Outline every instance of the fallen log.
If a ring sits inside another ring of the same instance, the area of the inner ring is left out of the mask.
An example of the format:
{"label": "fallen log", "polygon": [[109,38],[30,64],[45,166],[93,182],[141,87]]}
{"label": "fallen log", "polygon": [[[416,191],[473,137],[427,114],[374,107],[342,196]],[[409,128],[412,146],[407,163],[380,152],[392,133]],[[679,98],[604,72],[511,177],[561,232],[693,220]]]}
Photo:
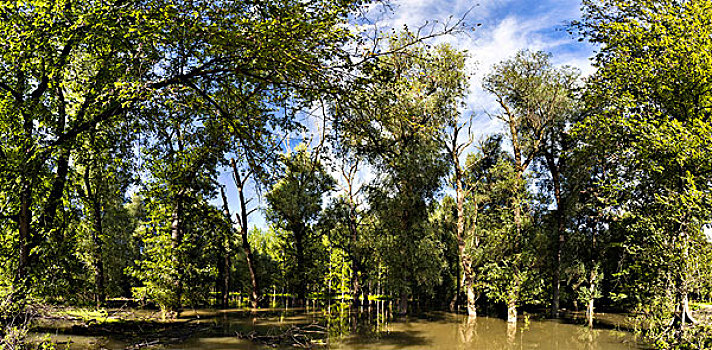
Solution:
{"label": "fallen log", "polygon": [[253,332],[244,334],[240,332],[236,332],[236,336],[240,339],[246,339],[256,343],[273,347],[282,346],[289,346],[306,349],[312,349],[326,346],[328,333],[327,329],[317,324],[311,324],[304,326],[292,326],[283,331],[279,334],[269,335],[264,335]]}

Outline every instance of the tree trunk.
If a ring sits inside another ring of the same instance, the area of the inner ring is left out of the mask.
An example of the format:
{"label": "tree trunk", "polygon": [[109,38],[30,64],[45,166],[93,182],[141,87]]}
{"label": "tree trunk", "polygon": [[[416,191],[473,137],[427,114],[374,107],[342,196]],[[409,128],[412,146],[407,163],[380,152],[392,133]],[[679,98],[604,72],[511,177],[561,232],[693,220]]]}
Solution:
{"label": "tree trunk", "polygon": [[246,228],[241,229],[242,243],[242,248],[245,253],[249,272],[250,276],[251,286],[251,294],[250,299],[252,308],[258,308],[259,296],[259,290],[257,278],[255,268],[255,260],[248,239],[248,233]]}
{"label": "tree trunk", "polygon": [[593,328],[594,312],[594,298],[590,298],[590,299],[587,306],[586,313],[587,324],[589,328]]}
{"label": "tree trunk", "polygon": [[517,299],[513,297],[508,300],[507,301],[507,322],[510,323],[516,323],[517,321],[517,309],[516,307]]}
{"label": "tree trunk", "polygon": [[456,312],[459,302],[459,298],[460,292],[462,289],[462,275],[460,272],[460,264],[456,264],[456,287],[455,292],[450,302],[449,307],[450,312]]}
{"label": "tree trunk", "polygon": [[231,263],[230,258],[231,248],[230,250],[231,235],[233,228],[227,200],[224,190],[221,186],[220,191],[223,204],[223,213],[227,221],[230,226],[222,243],[222,251],[223,255],[221,261],[219,262],[220,280],[218,283],[221,284],[219,290],[221,291],[222,307],[227,309],[229,306],[229,293],[230,277]]}
{"label": "tree trunk", "polygon": [[19,259],[15,287],[19,287],[22,291],[22,294],[26,292],[24,287],[26,287],[28,280],[29,254],[31,242],[31,226],[30,226],[32,214],[31,206],[32,196],[32,192],[30,184],[26,177],[23,177],[23,185],[20,194],[20,209],[18,217],[19,235]]}
{"label": "tree trunk", "polygon": [[93,255],[95,287],[95,301],[98,308],[104,303],[105,297],[103,257],[103,240],[102,205],[98,189],[92,188],[91,179],[91,166],[87,164],[84,174],[84,178],[87,200],[91,203],[92,215],[93,219],[92,242],[94,246]]}
{"label": "tree trunk", "polygon": [[688,322],[691,324],[697,324],[700,322],[695,318],[694,318],[689,307],[688,293],[685,293],[682,295],[680,308],[681,310],[681,327],[684,327]]}
{"label": "tree trunk", "polygon": [[299,306],[304,306],[306,301],[306,277],[305,268],[304,245],[304,241],[306,233],[306,228],[302,225],[297,225],[297,228],[293,230],[295,237],[296,259],[296,272],[298,280],[298,284],[297,297]]}
{"label": "tree trunk", "polygon": [[556,204],[555,216],[556,224],[556,235],[555,248],[553,252],[552,291],[552,300],[550,314],[551,318],[558,318],[559,314],[560,302],[561,266],[563,248],[566,240],[565,231],[565,220],[562,202],[561,185],[560,170],[552,154],[547,152],[545,155],[548,169],[552,177],[552,183],[554,191],[554,196]]}
{"label": "tree trunk", "polygon": [[223,257],[222,263],[224,272],[222,280],[221,293],[222,291],[222,308],[229,308],[229,304],[230,282],[231,278],[230,277],[231,263],[230,254],[228,250]]}
{"label": "tree trunk", "polygon": [[250,299],[252,308],[257,308],[260,296],[255,265],[255,260],[249,241],[248,236],[249,224],[248,226],[249,212],[247,206],[247,201],[244,194],[244,187],[246,179],[242,179],[237,167],[234,157],[231,161],[231,166],[233,170],[234,178],[238,192],[238,195],[240,203],[240,214],[237,218],[240,225],[240,231],[242,243],[242,248],[245,254],[250,276],[251,288],[251,292]]}
{"label": "tree trunk", "polygon": [[94,227],[93,242],[95,246],[94,249],[94,269],[95,281],[97,290],[96,299],[97,306],[103,304],[106,298],[105,289],[105,281],[103,261],[103,243],[102,239],[103,235],[103,227],[101,209],[101,203],[96,198],[94,201]]}
{"label": "tree trunk", "polygon": [[53,244],[62,244],[63,238],[60,234],[61,230],[56,230],[54,226],[56,221],[58,209],[60,206],[69,170],[69,162],[71,155],[71,148],[67,147],[61,150],[61,152],[57,162],[57,172],[52,184],[51,190],[44,207],[42,215],[39,221],[42,226],[44,232],[52,232]]}
{"label": "tree trunk", "polygon": [[351,280],[352,288],[351,292],[352,298],[352,305],[356,311],[360,305],[360,300],[359,295],[361,291],[359,278],[360,268],[360,255],[358,249],[358,232],[356,224],[356,211],[352,202],[351,205],[349,217],[349,228],[351,232],[352,262],[352,269]]}
{"label": "tree trunk", "polygon": [[175,305],[171,306],[175,309],[172,311],[179,311],[182,306],[182,291],[183,293],[182,278],[183,272],[179,249],[182,243],[183,237],[182,226],[181,228],[182,205],[180,197],[182,193],[179,193],[176,205],[172,214],[171,237],[172,258],[176,271],[174,282],[173,280],[175,296]]}
{"label": "tree trunk", "polygon": [[401,290],[400,294],[399,311],[399,315],[406,315],[408,311],[408,294],[407,290],[404,286]]}
{"label": "tree trunk", "polygon": [[465,289],[467,297],[467,310],[468,316],[474,318],[477,316],[476,305],[477,296],[474,290],[474,286],[471,280],[465,282]]}

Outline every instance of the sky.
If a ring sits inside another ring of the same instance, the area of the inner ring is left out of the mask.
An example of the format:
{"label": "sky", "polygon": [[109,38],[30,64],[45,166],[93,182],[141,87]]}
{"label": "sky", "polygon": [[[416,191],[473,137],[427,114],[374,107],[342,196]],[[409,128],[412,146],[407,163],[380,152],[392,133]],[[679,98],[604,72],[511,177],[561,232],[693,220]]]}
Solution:
{"label": "sky", "polygon": [[[565,29],[568,22],[580,18],[580,0],[484,0],[477,2],[465,0],[390,0],[388,11],[377,5],[367,13],[380,28],[402,28],[405,24],[411,31],[426,25],[442,28],[442,24],[463,18],[470,29],[460,34],[437,37],[433,43],[447,42],[457,49],[468,52],[467,70],[471,75],[469,93],[466,100],[465,116],[473,116],[473,131],[477,137],[502,131],[502,125],[489,115],[498,112],[493,98],[481,89],[481,80],[494,64],[511,57],[518,51],[524,49],[535,51],[541,50],[552,54],[552,62],[557,65],[568,65],[578,68],[585,77],[593,72],[589,59],[596,49],[586,42],[579,42],[577,37],[572,37]],[[227,170],[221,174],[219,181],[225,185],[231,212],[238,210],[236,189],[230,174]],[[257,211],[250,217],[252,226],[263,228],[267,226],[262,212]],[[367,173],[361,175],[364,180],[372,178],[377,174]],[[261,205],[256,200],[254,205]]]}

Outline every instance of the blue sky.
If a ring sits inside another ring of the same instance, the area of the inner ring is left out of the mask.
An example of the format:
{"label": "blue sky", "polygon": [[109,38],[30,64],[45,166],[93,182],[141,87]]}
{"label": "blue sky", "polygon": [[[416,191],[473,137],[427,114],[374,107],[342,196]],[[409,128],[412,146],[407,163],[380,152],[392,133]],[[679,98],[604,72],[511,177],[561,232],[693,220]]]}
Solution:
{"label": "blue sky", "polygon": [[[457,19],[468,13],[464,20],[476,30],[461,34],[435,38],[434,43],[447,42],[458,49],[467,51],[469,55],[467,70],[471,73],[470,84],[470,92],[466,100],[466,115],[474,114],[474,124],[473,131],[477,137],[502,131],[502,125],[488,115],[497,112],[497,107],[492,98],[481,89],[481,81],[492,65],[513,56],[520,49],[539,50],[552,53],[552,62],[558,65],[568,65],[577,67],[585,77],[593,71],[589,59],[594,53],[594,47],[585,42],[580,42],[564,30],[567,22],[580,18],[580,0],[545,0],[541,1],[509,0],[486,0],[475,2],[464,0],[394,0],[389,3],[392,10],[384,13],[382,7],[374,7],[369,14],[370,18],[378,19],[378,27],[383,28],[391,27],[398,29],[406,25],[412,30],[427,24],[440,26],[450,18]],[[230,173],[224,172],[218,181],[226,185],[228,200],[232,214],[238,209],[236,191]],[[266,227],[263,214],[258,211],[251,216],[251,226]],[[367,171],[361,174],[363,181],[367,181],[377,175]],[[254,200],[254,205],[260,204]]]}

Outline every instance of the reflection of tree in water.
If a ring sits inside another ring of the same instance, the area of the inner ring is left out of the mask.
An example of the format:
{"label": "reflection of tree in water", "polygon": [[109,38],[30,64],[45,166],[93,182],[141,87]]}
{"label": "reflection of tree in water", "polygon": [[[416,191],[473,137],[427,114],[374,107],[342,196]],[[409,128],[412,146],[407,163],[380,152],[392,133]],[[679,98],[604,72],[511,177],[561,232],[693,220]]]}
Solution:
{"label": "reflection of tree in water", "polygon": [[326,325],[328,329],[329,338],[332,339],[340,338],[351,333],[350,324],[350,317],[349,306],[343,302],[339,302],[331,306],[331,312],[326,314]]}
{"label": "reflection of tree in water", "polygon": [[475,340],[477,336],[477,317],[464,317],[462,321],[459,325],[459,333],[460,345],[467,345],[472,344]]}
{"label": "reflection of tree in water", "polygon": [[574,341],[582,344],[582,348],[588,350],[594,349],[599,346],[598,341],[599,336],[600,338],[600,331],[591,329],[586,327],[580,327],[574,335]]}
{"label": "reflection of tree in water", "polygon": [[517,326],[516,322],[507,322],[507,344],[511,346],[515,344],[517,332]]}

